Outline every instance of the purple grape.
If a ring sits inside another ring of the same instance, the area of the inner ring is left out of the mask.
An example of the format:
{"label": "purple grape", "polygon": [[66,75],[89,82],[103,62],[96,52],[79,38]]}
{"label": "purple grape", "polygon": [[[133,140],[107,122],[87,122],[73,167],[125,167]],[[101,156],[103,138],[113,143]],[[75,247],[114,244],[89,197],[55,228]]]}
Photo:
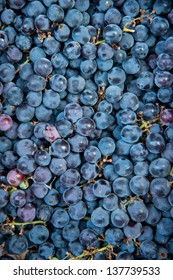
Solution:
{"label": "purple grape", "polygon": [[13,125],[13,121],[11,117],[9,115],[5,114],[1,114],[0,117],[0,129],[1,131],[5,131],[9,130],[12,126]]}
{"label": "purple grape", "polygon": [[30,222],[34,220],[36,215],[36,208],[31,203],[27,203],[23,206],[25,207],[19,208],[18,208],[17,212],[17,216],[24,222]]}
{"label": "purple grape", "polygon": [[165,109],[160,115],[160,119],[163,124],[164,125],[168,126],[172,124],[173,124],[173,109]]}
{"label": "purple grape", "polygon": [[60,138],[61,138],[60,135],[55,126],[51,125],[47,125],[43,131],[43,135],[46,140],[50,142],[52,142],[57,139]]}
{"label": "purple grape", "polygon": [[17,186],[21,184],[25,179],[25,175],[20,172],[19,171],[16,167],[15,169],[10,170],[7,175],[7,180],[10,185]]}

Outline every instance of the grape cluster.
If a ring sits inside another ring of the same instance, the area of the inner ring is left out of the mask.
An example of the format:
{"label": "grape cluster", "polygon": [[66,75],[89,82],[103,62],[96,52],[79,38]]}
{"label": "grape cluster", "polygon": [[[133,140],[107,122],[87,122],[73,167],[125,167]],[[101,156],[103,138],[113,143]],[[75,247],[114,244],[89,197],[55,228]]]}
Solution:
{"label": "grape cluster", "polygon": [[7,0],[1,0],[0,5],[0,184],[0,260],[17,259],[31,260],[68,259],[118,260],[149,259],[159,260],[173,259],[173,90],[173,4],[171,0],[84,0]]}

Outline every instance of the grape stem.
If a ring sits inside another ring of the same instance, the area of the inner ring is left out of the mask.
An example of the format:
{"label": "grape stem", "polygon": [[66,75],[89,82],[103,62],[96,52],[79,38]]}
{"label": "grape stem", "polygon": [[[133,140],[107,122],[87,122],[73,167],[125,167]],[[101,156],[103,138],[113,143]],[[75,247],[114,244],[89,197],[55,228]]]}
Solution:
{"label": "grape stem", "polygon": [[144,14],[145,11],[141,10],[141,14],[142,13],[140,17],[134,18],[134,19],[127,22],[124,26],[122,31],[124,32],[128,32],[133,33],[136,31],[133,29],[128,28],[128,25],[132,24],[132,27],[135,27],[136,25],[136,21],[141,21],[145,18],[149,18],[147,19],[152,20],[150,16],[151,15],[155,13],[154,9],[150,14]]}
{"label": "grape stem", "polygon": [[3,224],[4,228],[6,226],[10,226],[11,228],[15,228],[15,226],[19,226],[24,227],[26,225],[31,225],[42,224],[46,225],[46,222],[41,220],[35,220],[37,221],[27,222],[17,222],[13,221],[8,223]]}
{"label": "grape stem", "polygon": [[26,57],[26,59],[18,68],[15,73],[16,75],[18,73],[21,67],[22,66],[30,62],[30,57],[28,57],[30,56]]}
{"label": "grape stem", "polygon": [[95,249],[91,251],[85,251],[80,255],[76,257],[72,257],[68,260],[77,260],[87,257],[92,256],[99,252],[103,252],[105,251],[112,250],[112,248],[113,248],[111,244],[108,244],[107,246],[100,248]]}
{"label": "grape stem", "polygon": [[[170,171],[169,175],[173,177],[173,166]],[[170,181],[171,185],[173,182],[173,181]]]}
{"label": "grape stem", "polygon": [[99,45],[100,44],[105,43],[105,40],[99,40],[101,41],[97,41],[95,44],[95,45]]}
{"label": "grape stem", "polygon": [[134,197],[130,197],[129,200],[125,201],[123,204],[124,207],[126,207],[130,204],[136,200],[139,201],[143,202],[141,201],[143,201],[140,197],[136,196]]}

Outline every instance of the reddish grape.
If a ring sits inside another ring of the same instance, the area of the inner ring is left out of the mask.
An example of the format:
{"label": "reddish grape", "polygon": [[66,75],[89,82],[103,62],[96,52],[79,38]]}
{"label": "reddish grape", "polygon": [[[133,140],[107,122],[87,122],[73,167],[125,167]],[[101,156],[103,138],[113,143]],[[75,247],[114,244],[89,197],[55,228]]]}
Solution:
{"label": "reddish grape", "polygon": [[43,131],[43,135],[46,140],[50,142],[52,142],[57,139],[62,137],[60,135],[59,133],[55,127],[56,126],[51,125],[47,125]]}
{"label": "reddish grape", "polygon": [[1,114],[0,117],[0,130],[2,131],[6,131],[10,129],[12,127],[13,123],[12,119],[9,115],[5,114]]}
{"label": "reddish grape", "polygon": [[160,115],[160,119],[163,124],[167,126],[171,125],[172,123],[173,125],[173,109],[165,109]]}
{"label": "reddish grape", "polygon": [[11,170],[10,170],[7,175],[7,180],[10,185],[17,186],[21,184],[25,179],[25,175],[19,172],[20,171],[16,168]]}

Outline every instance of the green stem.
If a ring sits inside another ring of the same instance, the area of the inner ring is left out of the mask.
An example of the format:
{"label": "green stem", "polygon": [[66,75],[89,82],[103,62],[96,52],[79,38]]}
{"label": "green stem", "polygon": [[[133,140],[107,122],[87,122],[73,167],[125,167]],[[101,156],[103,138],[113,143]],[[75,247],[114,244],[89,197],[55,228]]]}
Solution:
{"label": "green stem", "polygon": [[89,216],[85,216],[83,219],[83,220],[87,221],[91,218]]}
{"label": "green stem", "polygon": [[170,171],[169,175],[173,177],[173,166]]}
{"label": "green stem", "polygon": [[26,225],[30,225],[43,224],[44,224],[45,226],[46,222],[41,220],[35,220],[37,221],[27,222],[18,222],[12,221],[14,222],[4,224],[4,226],[9,226],[13,228],[16,226],[21,226],[22,227]]}
{"label": "green stem", "polygon": [[105,40],[100,40],[102,41],[98,41],[94,44],[97,45],[101,44],[105,42]]}
{"label": "green stem", "polygon": [[22,65],[26,64],[30,62],[30,58],[28,57],[25,62],[22,63]]}
{"label": "green stem", "polygon": [[6,25],[2,25],[1,28],[1,30],[4,30],[5,26]]}
{"label": "green stem", "polygon": [[99,249],[98,248],[94,250],[89,252],[85,252],[80,255],[79,256],[70,258],[69,260],[78,260],[88,256],[92,256],[99,252],[103,252],[111,249],[112,247],[111,243],[110,245],[109,243],[108,245]]}

